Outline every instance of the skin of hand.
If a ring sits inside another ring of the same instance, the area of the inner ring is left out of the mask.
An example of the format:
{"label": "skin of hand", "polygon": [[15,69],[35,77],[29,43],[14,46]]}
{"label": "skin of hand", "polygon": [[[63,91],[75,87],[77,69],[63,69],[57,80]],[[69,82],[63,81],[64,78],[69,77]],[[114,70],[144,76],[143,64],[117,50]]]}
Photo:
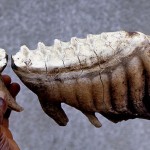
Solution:
{"label": "skin of hand", "polygon": [[[18,146],[14,140],[13,141],[13,137],[11,131],[9,129],[9,118],[11,111],[7,106],[7,104],[5,98],[5,92],[4,94],[1,90],[0,93],[0,150],[20,150]],[[17,83],[11,83],[11,78],[7,75],[2,75],[2,78],[5,84],[11,95],[15,98],[18,93],[19,93],[20,89],[20,85]]]}

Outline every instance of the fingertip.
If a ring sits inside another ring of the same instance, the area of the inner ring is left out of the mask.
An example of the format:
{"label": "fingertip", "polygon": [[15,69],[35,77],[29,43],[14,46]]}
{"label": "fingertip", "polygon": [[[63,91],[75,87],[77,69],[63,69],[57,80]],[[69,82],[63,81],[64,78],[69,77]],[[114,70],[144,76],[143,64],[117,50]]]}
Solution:
{"label": "fingertip", "polygon": [[0,92],[0,113],[4,114],[6,112],[7,106],[7,105],[4,94],[3,92]]}
{"label": "fingertip", "polygon": [[9,86],[10,82],[11,84],[11,80],[10,76],[6,75],[2,75],[2,77],[3,81],[6,86]]}
{"label": "fingertip", "polygon": [[19,84],[14,82],[15,83],[11,83],[8,89],[9,89],[9,91],[13,97],[17,97],[15,96],[19,93],[20,89],[20,85]]}

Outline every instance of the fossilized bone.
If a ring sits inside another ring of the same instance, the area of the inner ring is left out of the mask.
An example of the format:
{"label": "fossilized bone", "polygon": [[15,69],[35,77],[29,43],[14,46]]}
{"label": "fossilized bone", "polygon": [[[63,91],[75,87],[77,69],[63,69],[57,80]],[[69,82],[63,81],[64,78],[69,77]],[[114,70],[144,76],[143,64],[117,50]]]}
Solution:
{"label": "fossilized bone", "polygon": [[103,33],[99,35],[88,35],[86,39],[72,38],[70,42],[63,42],[56,39],[53,46],[46,46],[42,43],[39,43],[37,50],[30,51],[26,46],[22,46],[20,51],[16,55],[12,56],[12,68],[26,86],[34,92],[38,97],[42,107],[46,114],[51,117],[60,125],[67,125],[68,119],[65,113],[61,107],[61,103],[65,103],[78,109],[86,115],[91,123],[97,127],[101,127],[101,124],[95,115],[96,111],[115,123],[124,120],[136,118],[150,119],[150,49],[149,36],[139,32],[129,32],[121,31],[117,32]]}
{"label": "fossilized bone", "polygon": [[[18,105],[7,89],[4,84],[2,78],[0,74],[0,91],[4,93],[5,93],[5,98],[9,108],[16,111],[22,111],[23,109],[22,107]],[[0,49],[0,73],[3,71],[7,64],[8,57],[4,49]]]}

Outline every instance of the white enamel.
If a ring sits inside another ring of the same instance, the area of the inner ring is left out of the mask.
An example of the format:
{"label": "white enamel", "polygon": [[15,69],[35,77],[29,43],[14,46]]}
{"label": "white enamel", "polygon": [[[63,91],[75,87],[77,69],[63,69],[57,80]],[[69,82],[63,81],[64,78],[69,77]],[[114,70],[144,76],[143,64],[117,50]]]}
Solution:
{"label": "white enamel", "polygon": [[4,49],[0,49],[0,70],[7,64],[6,55],[6,53]]}
{"label": "white enamel", "polygon": [[80,39],[75,37],[71,38],[71,42],[63,42],[56,39],[53,46],[46,46],[42,43],[41,42],[38,44],[38,48],[35,50],[31,50],[29,51],[27,47],[23,46],[19,52],[15,55],[13,57],[16,66],[22,67],[37,68],[44,70],[44,68],[46,62],[47,69],[50,70],[56,68],[64,68],[70,66],[79,65],[84,64],[82,65],[90,66],[97,62],[97,58],[100,62],[102,60],[106,61],[110,58],[111,58],[118,53],[120,54],[119,57],[125,57],[131,54],[132,54],[133,50],[134,50],[140,46],[145,47],[142,45],[147,45],[148,41],[149,43],[147,36],[142,33],[138,32],[135,36],[130,37],[127,32],[123,31],[118,31],[120,32],[113,32],[103,33],[99,35],[88,35],[86,39]]}

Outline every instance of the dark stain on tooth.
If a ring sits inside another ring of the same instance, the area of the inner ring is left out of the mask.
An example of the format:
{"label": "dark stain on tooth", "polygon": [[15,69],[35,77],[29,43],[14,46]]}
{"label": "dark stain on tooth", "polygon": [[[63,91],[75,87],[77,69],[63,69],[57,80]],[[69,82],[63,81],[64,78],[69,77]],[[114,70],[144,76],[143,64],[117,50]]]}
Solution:
{"label": "dark stain on tooth", "polygon": [[137,32],[127,32],[128,34],[128,36],[132,37],[138,34]]}

